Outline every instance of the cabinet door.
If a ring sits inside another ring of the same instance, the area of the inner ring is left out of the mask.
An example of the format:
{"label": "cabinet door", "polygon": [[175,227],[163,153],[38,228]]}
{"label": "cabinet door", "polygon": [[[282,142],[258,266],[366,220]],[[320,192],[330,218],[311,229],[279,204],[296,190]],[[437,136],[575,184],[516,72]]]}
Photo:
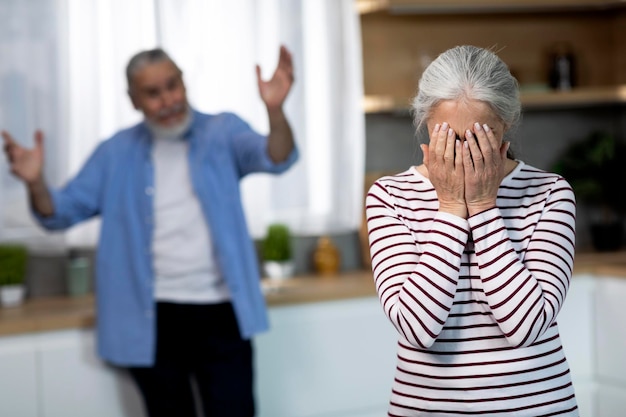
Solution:
{"label": "cabinet door", "polygon": [[622,417],[626,408],[626,326],[626,309],[624,309],[624,300],[626,300],[626,278],[608,277],[598,277],[596,291],[596,330],[597,352],[596,357],[598,389],[597,397],[598,411],[598,417]]}
{"label": "cabinet door", "polygon": [[596,327],[597,353],[596,359],[597,363],[597,376],[601,379],[609,380],[626,387],[626,331],[624,325],[626,321],[626,309],[624,309],[624,300],[626,300],[626,278],[598,277],[596,291]]}
{"label": "cabinet door", "polygon": [[270,308],[270,330],[255,339],[257,392],[259,417],[362,417],[386,414],[395,367],[397,334],[384,314],[377,298],[366,298],[281,307]]}
{"label": "cabinet door", "polygon": [[91,330],[71,330],[55,332],[43,333],[39,335],[40,374],[42,390],[41,399],[45,417],[131,417],[144,416],[137,390],[127,375],[102,363],[95,355],[94,334]]}
{"label": "cabinet door", "polygon": [[0,416],[15,417],[40,417],[38,402],[38,393],[36,375],[36,355],[34,341],[31,336],[0,337]]}
{"label": "cabinet door", "polygon": [[594,311],[594,295],[597,278],[589,275],[576,275],[572,278],[570,288],[564,305],[558,317],[559,332],[570,369],[581,416],[593,416],[595,384],[595,375],[594,360],[596,348],[594,328],[595,324]]}

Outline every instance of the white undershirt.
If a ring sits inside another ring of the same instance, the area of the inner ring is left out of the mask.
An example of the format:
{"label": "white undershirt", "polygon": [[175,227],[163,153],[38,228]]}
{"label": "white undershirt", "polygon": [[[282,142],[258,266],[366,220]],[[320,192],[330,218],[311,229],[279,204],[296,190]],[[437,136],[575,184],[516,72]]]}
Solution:
{"label": "white undershirt", "polygon": [[162,301],[197,303],[214,303],[230,299],[229,291],[217,267],[210,237],[210,229],[203,215],[199,201],[193,191],[188,166],[188,142],[180,137],[171,138],[156,137],[153,144],[152,153],[155,177],[154,211],[155,221],[152,247],[154,259],[155,283],[155,296],[157,300]]}

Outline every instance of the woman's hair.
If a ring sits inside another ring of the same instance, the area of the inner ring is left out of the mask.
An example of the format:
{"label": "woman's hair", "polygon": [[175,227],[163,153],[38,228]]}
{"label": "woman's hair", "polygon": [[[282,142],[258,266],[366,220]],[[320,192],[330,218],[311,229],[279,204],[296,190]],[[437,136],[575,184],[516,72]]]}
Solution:
{"label": "woman's hair", "polygon": [[126,68],[126,77],[129,90],[131,88],[134,75],[146,65],[152,64],[164,61],[169,61],[180,71],[178,67],[166,52],[160,48],[153,49],[142,51],[133,56],[129,61]]}
{"label": "woman's hair", "polygon": [[436,105],[445,100],[479,100],[489,105],[505,125],[505,138],[509,137],[518,126],[521,116],[521,105],[519,97],[519,86],[517,81],[511,74],[507,66],[494,52],[478,47],[465,45],[455,47],[440,54],[426,69],[422,75],[418,85],[418,92],[412,103],[413,119],[418,135],[425,129],[427,121]]}

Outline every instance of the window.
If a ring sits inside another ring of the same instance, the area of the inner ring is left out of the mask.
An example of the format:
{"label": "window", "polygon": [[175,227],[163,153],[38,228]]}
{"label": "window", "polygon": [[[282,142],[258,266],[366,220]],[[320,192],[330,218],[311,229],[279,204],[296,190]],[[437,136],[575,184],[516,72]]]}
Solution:
{"label": "window", "polygon": [[[182,67],[191,105],[203,112],[235,111],[261,133],[267,133],[268,127],[264,106],[258,95],[254,65],[260,63],[264,77],[269,77],[275,68],[279,44],[285,44],[293,53],[296,81],[285,106],[302,158],[291,170],[281,176],[253,175],[242,182],[244,205],[250,230],[254,237],[262,236],[268,223],[278,221],[289,223],[297,234],[318,234],[336,231],[357,230],[361,222],[365,148],[359,20],[353,0],[235,0],[226,2],[199,0],[94,0],[72,1],[37,0],[32,2],[11,1],[2,3],[20,11],[8,10],[0,19],[16,18],[25,38],[31,38],[28,28],[38,33],[28,53],[21,51],[20,39],[3,37],[11,56],[23,54],[26,62],[13,69],[20,77],[32,77],[32,90],[2,90],[2,124],[27,145],[35,127],[48,131],[47,153],[47,173],[53,185],[60,185],[74,175],[97,144],[120,128],[139,122],[142,116],[133,109],[127,97],[124,70],[128,59],[137,51],[161,45]],[[22,186],[3,173],[2,206],[22,206],[11,211],[23,211],[26,204]],[[93,245],[97,240],[98,224],[97,220],[73,228],[64,235],[69,245]],[[15,119],[5,124],[6,106],[17,98],[24,104],[17,112],[30,120]],[[3,236],[16,225],[9,210],[3,210],[1,231]],[[35,100],[33,95],[39,83],[43,85],[45,100]],[[8,63],[2,62],[0,68],[3,80],[10,75]],[[57,26],[43,27],[42,20],[58,21]],[[57,17],[47,20],[43,10]],[[35,233],[32,222],[25,226]]]}

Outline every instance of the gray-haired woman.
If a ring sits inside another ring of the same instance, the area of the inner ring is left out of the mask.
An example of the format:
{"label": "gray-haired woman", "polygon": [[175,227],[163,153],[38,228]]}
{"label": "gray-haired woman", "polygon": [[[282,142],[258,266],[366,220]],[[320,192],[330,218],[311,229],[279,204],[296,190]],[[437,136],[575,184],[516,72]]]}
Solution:
{"label": "gray-haired woman", "polygon": [[567,361],[562,348],[556,320],[567,294],[573,267],[575,240],[575,201],[572,189],[564,178],[525,164],[509,153],[509,137],[519,122],[521,109],[517,82],[501,59],[488,50],[472,46],[459,46],[442,53],[423,73],[413,105],[414,121],[418,132],[428,131],[429,143],[421,145],[425,162],[396,175],[380,178],[371,188],[365,200],[373,273],[383,310],[398,331],[397,365],[389,407],[389,416],[443,416],[460,415],[503,416],[578,416],[578,409]]}

